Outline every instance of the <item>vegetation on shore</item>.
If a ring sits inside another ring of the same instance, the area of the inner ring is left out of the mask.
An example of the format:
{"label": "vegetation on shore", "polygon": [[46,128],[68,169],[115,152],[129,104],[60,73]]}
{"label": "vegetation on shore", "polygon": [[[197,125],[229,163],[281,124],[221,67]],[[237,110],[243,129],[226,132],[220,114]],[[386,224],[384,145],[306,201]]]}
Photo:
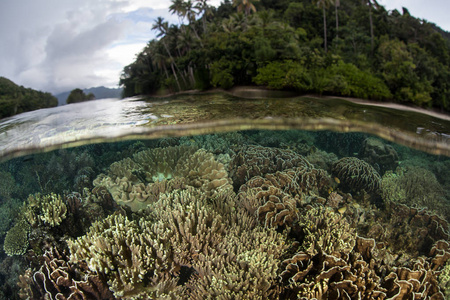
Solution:
{"label": "vegetation on shore", "polygon": [[2,118],[29,111],[50,107],[54,107],[58,105],[58,100],[52,94],[35,90],[30,88],[26,88],[22,86],[19,86],[10,80],[4,77],[0,77],[0,118]]}
{"label": "vegetation on shore", "polygon": [[150,41],[133,63],[123,69],[120,82],[124,89],[124,96],[155,93],[162,90],[173,92],[191,89],[205,90],[211,87],[229,88],[236,85],[263,85],[275,89],[295,90],[299,92],[347,96],[369,99],[393,101],[450,110],[450,40],[448,34],[432,23],[412,17],[407,9],[388,11],[374,0],[224,0],[218,9],[209,5],[207,0],[173,0],[169,11],[179,17],[179,24],[169,24],[162,18],[156,19],[152,29],[156,31],[158,39]]}
{"label": "vegetation on shore", "polygon": [[76,103],[87,101],[95,100],[95,95],[92,93],[85,94],[84,91],[78,88],[77,88],[73,90],[72,90],[69,95],[66,101],[67,104]]}

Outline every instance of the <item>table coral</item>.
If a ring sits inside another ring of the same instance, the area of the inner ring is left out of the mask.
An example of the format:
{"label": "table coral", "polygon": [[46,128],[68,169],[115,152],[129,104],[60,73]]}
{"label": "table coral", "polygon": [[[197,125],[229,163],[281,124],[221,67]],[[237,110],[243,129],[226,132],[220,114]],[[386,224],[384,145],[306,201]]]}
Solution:
{"label": "table coral", "polygon": [[370,165],[366,162],[355,157],[344,157],[337,161],[333,166],[332,170],[332,174],[336,176],[345,187],[358,191],[363,189],[367,192],[371,193],[372,192],[376,193],[380,190],[381,178],[377,171]]}

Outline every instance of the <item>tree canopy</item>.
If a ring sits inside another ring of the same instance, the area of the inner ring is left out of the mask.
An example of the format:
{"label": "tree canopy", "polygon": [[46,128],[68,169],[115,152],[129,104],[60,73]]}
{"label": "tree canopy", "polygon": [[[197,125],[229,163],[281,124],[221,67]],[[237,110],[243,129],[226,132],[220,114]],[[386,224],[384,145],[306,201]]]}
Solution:
{"label": "tree canopy", "polygon": [[90,93],[86,95],[81,89],[77,88],[73,90],[72,90],[68,97],[66,101],[67,104],[82,102],[86,101],[95,100],[95,97],[93,93]]}
{"label": "tree canopy", "polygon": [[263,85],[270,88],[294,90],[303,93],[338,95],[399,102],[450,110],[450,34],[431,23],[411,16],[407,9],[388,11],[375,0],[226,0],[217,8],[208,5],[207,0],[184,1],[173,0],[169,11],[179,17],[179,24],[170,24],[161,18],[156,19],[152,29],[157,32],[158,39],[151,40],[133,63],[124,68],[120,80],[125,96],[169,91],[173,92],[191,89],[207,89],[213,87],[229,88],[236,85]]}
{"label": "tree canopy", "polygon": [[34,90],[30,88],[26,88],[22,86],[19,86],[10,80],[4,77],[0,77],[0,118],[6,117],[21,113],[38,109],[57,106],[59,100],[49,93]]}

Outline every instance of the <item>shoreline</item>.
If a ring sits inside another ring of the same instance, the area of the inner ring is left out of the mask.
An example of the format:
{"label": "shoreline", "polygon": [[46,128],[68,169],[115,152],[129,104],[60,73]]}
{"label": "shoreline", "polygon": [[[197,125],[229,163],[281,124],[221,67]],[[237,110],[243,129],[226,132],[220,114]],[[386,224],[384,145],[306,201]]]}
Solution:
{"label": "shoreline", "polygon": [[334,96],[330,95],[322,96],[315,94],[304,94],[293,91],[283,90],[275,90],[260,86],[235,86],[228,90],[225,90],[221,88],[214,88],[202,91],[200,90],[189,90],[161,95],[152,94],[150,95],[141,95],[145,97],[164,98],[180,95],[218,93],[223,93],[237,97],[249,99],[281,98],[307,97],[321,99],[339,99],[361,105],[372,106],[393,109],[397,110],[414,112],[427,115],[448,121],[450,121],[450,113],[446,113],[433,108],[429,109],[416,106],[409,105],[393,102],[386,102],[341,96]]}

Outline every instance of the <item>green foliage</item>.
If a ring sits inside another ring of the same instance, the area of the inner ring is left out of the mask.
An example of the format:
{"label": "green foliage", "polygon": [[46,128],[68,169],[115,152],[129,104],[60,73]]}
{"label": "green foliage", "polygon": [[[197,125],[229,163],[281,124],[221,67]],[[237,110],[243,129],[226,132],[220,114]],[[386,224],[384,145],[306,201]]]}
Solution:
{"label": "green foliage", "polygon": [[57,106],[58,100],[53,95],[17,85],[8,79],[0,76],[0,118],[11,116],[23,112],[44,108]]}
{"label": "green foliage", "polygon": [[77,89],[72,90],[67,99],[66,103],[68,104],[81,102],[93,100],[95,99],[95,96],[91,93],[90,93],[86,95],[81,89],[77,88]]}
{"label": "green foliage", "polygon": [[[136,61],[124,68],[120,81],[124,89],[124,96],[154,93],[164,88],[174,91],[196,88],[202,90],[212,87],[230,88],[235,85],[248,85],[254,83],[276,89],[286,89],[308,92],[402,102],[428,107],[433,106],[450,111],[450,48],[449,35],[434,25],[415,18],[405,9],[402,14],[395,10],[390,12],[380,5],[363,1],[342,1],[336,8],[333,1],[324,0],[306,1],[283,0],[235,1],[226,0],[216,9],[203,7],[204,14],[183,15],[174,5],[170,10],[181,17],[187,17],[188,25],[171,25],[159,17],[153,26],[159,39],[150,41],[146,48],[137,56]],[[5,110],[14,110],[14,104],[4,102]],[[188,2],[181,0],[175,3],[180,5]],[[323,50],[328,44],[328,52]]]}
{"label": "green foliage", "polygon": [[222,59],[219,61],[214,62],[211,66],[211,71],[212,77],[211,82],[214,87],[220,87],[226,89],[228,89],[232,87],[234,82],[234,79],[232,75],[232,71],[230,63]]}
{"label": "green foliage", "polygon": [[359,70],[355,65],[345,63],[341,61],[329,67],[327,73],[330,78],[328,85],[326,89],[329,92],[340,95],[368,99],[384,100],[392,98],[392,95],[389,89],[383,81],[367,72]]}

